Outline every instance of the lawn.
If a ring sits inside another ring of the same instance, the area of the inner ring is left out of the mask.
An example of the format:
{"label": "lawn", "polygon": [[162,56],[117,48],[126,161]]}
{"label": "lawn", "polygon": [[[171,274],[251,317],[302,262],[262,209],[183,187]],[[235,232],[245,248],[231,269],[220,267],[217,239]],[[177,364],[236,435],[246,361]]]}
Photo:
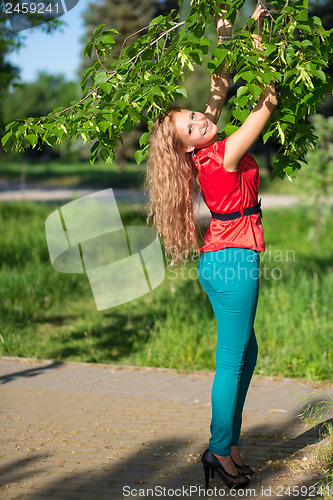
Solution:
{"label": "lawn", "polygon": [[[57,206],[51,204],[26,202],[23,207],[19,202],[0,203],[1,236],[0,251],[1,264],[0,287],[0,354],[8,356],[25,356],[34,358],[169,367],[183,370],[214,369],[216,323],[209,301],[197,278],[197,262],[189,262],[184,268],[167,273],[164,282],[152,292],[125,304],[102,311],[97,311],[87,277],[82,274],[65,274],[55,271],[51,265],[45,237],[45,219]],[[259,345],[259,356],[256,374],[306,378],[310,380],[333,380],[333,346],[332,327],[333,305],[333,255],[332,220],[327,224],[319,249],[315,248],[311,235],[311,219],[308,210],[297,207],[297,209],[266,211],[263,219],[267,249],[261,260],[260,295],[255,327]],[[124,205],[119,207],[124,225],[145,224],[145,213]]]}
{"label": "lawn", "polygon": [[142,185],[144,168],[143,166],[138,166],[134,163],[127,163],[123,169],[120,169],[118,164],[106,165],[101,162],[96,162],[93,166],[87,161],[74,161],[70,162],[66,161],[30,162],[24,160],[16,161],[1,160],[0,164],[1,178],[13,182],[20,182],[23,173],[25,177],[25,183],[34,184],[41,186],[71,187],[79,185],[85,187],[137,188]]}

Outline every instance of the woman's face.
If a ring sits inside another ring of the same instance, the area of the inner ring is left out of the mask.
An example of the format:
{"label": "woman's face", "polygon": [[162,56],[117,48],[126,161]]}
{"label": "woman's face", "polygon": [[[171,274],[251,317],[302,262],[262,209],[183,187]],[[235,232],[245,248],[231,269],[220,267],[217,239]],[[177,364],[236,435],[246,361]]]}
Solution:
{"label": "woman's face", "polygon": [[210,145],[218,139],[217,135],[217,126],[204,115],[203,113],[191,111],[186,109],[183,109],[174,113],[172,117],[172,123],[180,139],[185,147],[185,152],[190,152],[195,149],[199,149]]}

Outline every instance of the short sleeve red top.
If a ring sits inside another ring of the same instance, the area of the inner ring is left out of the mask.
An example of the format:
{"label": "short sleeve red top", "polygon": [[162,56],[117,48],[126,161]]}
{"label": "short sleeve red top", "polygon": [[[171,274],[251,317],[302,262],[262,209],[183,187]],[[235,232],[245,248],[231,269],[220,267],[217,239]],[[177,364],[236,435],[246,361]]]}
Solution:
{"label": "short sleeve red top", "polygon": [[[200,180],[203,198],[207,206],[211,211],[219,213],[227,213],[253,206],[258,203],[259,169],[255,160],[249,152],[239,161],[238,170],[231,172],[226,170],[223,165],[226,138],[221,141],[217,141],[210,146],[201,149],[192,156],[200,173]],[[200,249],[201,252],[215,251],[228,247],[248,248],[259,251],[264,251],[265,247],[262,224],[259,214],[252,214],[228,221],[223,221],[212,218],[204,238],[203,245]]]}

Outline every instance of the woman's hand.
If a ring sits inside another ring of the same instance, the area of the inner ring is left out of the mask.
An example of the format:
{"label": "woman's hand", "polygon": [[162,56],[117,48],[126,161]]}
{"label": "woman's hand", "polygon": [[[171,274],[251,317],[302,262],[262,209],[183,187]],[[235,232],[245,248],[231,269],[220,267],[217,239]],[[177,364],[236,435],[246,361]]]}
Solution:
{"label": "woman's hand", "polygon": [[269,14],[265,8],[259,3],[256,8],[251,17],[253,19],[257,21],[258,21],[258,34],[251,34],[251,36],[254,41],[255,48],[260,50],[264,50],[264,48],[261,42],[262,42],[262,26],[264,17],[269,16]]}
{"label": "woman's hand", "polygon": [[226,5],[222,3],[218,5],[221,7],[221,14],[219,17],[214,11],[213,15],[214,23],[216,27],[218,35],[221,36],[226,37],[230,37],[232,33],[232,26],[230,20],[226,19],[225,19],[224,15],[228,10],[228,6],[226,6]]}
{"label": "woman's hand", "polygon": [[268,15],[269,15],[266,9],[259,3],[256,8],[251,17],[252,18],[256,20],[261,20],[262,22],[262,18]]}
{"label": "woman's hand", "polygon": [[[230,84],[230,76],[229,63],[225,60],[218,74],[211,74],[211,88],[210,93],[204,112],[207,118],[216,124],[220,116],[228,91]],[[221,10],[221,14],[216,14],[216,12],[212,10],[212,15],[219,37],[231,38],[232,34],[232,26],[230,21],[224,17],[229,7],[224,4],[218,4]],[[222,41],[220,38],[218,42]]]}

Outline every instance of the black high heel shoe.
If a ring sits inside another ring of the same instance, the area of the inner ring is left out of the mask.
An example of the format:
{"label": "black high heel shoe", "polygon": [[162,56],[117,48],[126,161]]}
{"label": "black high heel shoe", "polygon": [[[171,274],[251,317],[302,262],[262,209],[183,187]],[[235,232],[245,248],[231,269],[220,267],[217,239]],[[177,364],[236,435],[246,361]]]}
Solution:
{"label": "black high heel shoe", "polygon": [[239,473],[247,476],[251,476],[255,473],[254,472],[247,464],[238,465],[231,457],[231,459],[233,463],[237,469]]}
{"label": "black high heel shoe", "polygon": [[202,457],[202,462],[204,467],[206,488],[209,489],[209,475],[211,470],[211,477],[214,478],[214,472],[216,471],[229,489],[234,488],[236,489],[245,486],[249,483],[250,479],[243,474],[239,473],[236,475],[232,475],[227,472],[223,467],[220,462],[212,452],[208,448],[204,453]]}

